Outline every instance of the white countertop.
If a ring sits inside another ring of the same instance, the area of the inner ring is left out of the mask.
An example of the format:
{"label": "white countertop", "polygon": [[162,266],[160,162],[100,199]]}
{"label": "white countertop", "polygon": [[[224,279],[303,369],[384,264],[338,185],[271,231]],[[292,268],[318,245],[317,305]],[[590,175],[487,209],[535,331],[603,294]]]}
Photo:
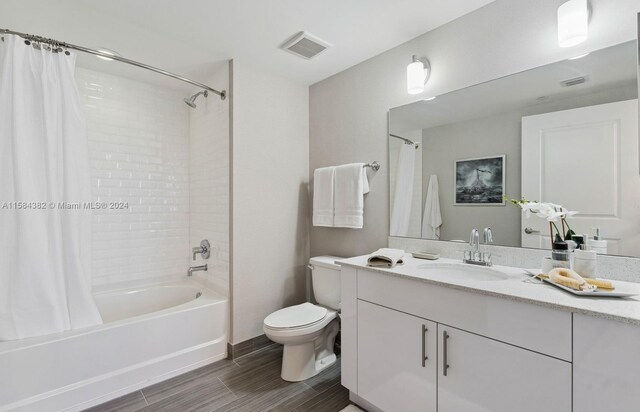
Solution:
{"label": "white countertop", "polygon": [[[526,282],[531,277],[522,269],[495,265],[491,269],[507,274],[507,279],[492,281],[481,281],[439,276],[420,269],[419,266],[445,264],[463,264],[458,260],[442,258],[434,261],[413,258],[410,254],[405,254],[404,264],[390,269],[367,267],[367,255],[336,261],[341,265],[353,267],[442,286],[510,299],[552,308],[579,313],[640,325],[640,283],[617,281],[612,282],[617,291],[625,292],[638,293],[639,296],[623,298],[582,297],[573,295],[552,285]],[[474,265],[468,265],[472,270]]]}

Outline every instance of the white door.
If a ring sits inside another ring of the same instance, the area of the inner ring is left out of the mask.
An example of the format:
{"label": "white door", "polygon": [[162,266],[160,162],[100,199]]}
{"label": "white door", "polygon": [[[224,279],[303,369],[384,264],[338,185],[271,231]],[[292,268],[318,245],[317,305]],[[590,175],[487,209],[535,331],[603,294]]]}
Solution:
{"label": "white door", "polygon": [[[494,340],[439,324],[438,329],[439,346],[438,351],[438,412],[571,412],[571,363],[523,349]],[[449,365],[445,373],[445,365]]]}
{"label": "white door", "polygon": [[[609,254],[640,255],[640,172],[638,138],[638,106],[637,99],[525,117],[522,118],[522,196],[527,199],[560,204],[571,210],[581,212],[569,220],[572,229],[578,234],[594,234],[593,228],[598,227],[607,241]],[[533,216],[529,218],[522,217],[521,227],[522,247],[549,248],[550,231],[548,223],[543,219]]]}
{"label": "white door", "polygon": [[436,324],[426,320],[364,301],[358,300],[358,395],[385,412],[410,412],[414,411],[429,412],[436,412]]}

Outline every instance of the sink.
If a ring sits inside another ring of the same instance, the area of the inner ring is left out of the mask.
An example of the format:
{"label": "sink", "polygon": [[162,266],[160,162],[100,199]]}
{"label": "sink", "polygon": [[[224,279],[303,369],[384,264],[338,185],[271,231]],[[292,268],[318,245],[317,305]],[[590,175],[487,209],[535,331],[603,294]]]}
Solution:
{"label": "sink", "polygon": [[499,281],[508,279],[507,275],[499,271],[488,268],[462,264],[422,264],[417,267],[420,272],[429,276],[451,279],[475,281]]}

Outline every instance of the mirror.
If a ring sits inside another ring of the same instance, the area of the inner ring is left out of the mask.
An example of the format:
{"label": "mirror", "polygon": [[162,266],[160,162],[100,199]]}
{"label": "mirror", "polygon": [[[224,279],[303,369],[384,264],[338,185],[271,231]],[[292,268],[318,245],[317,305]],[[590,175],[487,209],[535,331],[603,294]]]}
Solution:
{"label": "mirror", "polygon": [[[558,204],[578,213],[565,221],[577,235],[586,233],[602,253],[640,257],[640,172],[638,126],[637,41],[632,41],[439,96],[391,109],[389,115],[390,194],[390,235],[396,236],[468,242],[471,228],[492,227],[494,245],[550,249],[550,230],[548,220],[533,215],[527,218],[521,209],[504,199],[524,199]],[[595,228],[599,228],[600,242],[594,242]]]}

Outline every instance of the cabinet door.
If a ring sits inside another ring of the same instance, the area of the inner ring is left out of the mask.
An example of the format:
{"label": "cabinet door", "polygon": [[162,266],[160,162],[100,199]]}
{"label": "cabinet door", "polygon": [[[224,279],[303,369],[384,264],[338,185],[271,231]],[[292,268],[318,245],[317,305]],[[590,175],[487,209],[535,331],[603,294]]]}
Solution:
{"label": "cabinet door", "polygon": [[563,361],[480,336],[442,325],[438,325],[438,412],[445,412],[571,412],[571,363]]}
{"label": "cabinet door", "polygon": [[640,327],[634,325],[583,315],[574,314],[574,411],[579,412],[599,412],[604,411],[631,412],[640,410],[640,392],[638,388],[640,381]]}
{"label": "cabinet door", "polygon": [[358,300],[358,395],[386,412],[410,412],[414,411],[429,412],[436,412],[436,337],[437,327],[435,323],[413,316],[364,301]]}

